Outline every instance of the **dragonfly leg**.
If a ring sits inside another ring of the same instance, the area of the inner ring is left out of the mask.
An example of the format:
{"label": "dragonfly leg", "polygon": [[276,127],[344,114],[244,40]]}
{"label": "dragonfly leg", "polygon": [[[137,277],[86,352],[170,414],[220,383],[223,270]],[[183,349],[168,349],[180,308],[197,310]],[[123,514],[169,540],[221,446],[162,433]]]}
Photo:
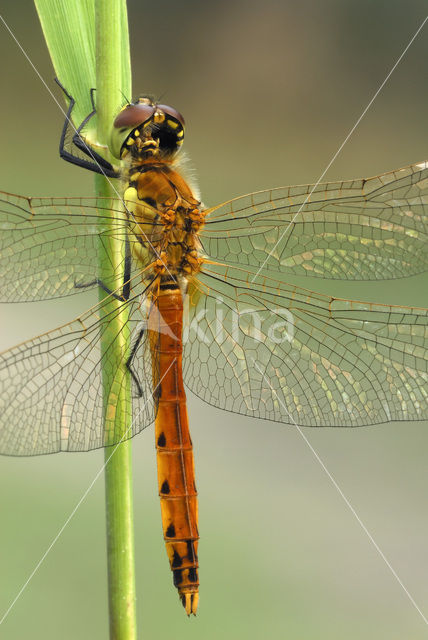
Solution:
{"label": "dragonfly leg", "polygon": [[125,365],[129,372],[137,388],[137,393],[138,397],[143,397],[143,391],[138,377],[132,368],[132,363],[135,356],[137,350],[141,342],[144,335],[144,328],[139,331],[136,341],[132,347],[131,353],[125,364]]}
{"label": "dragonfly leg", "polygon": [[131,263],[131,253],[129,239],[127,238],[125,242],[125,252],[123,276],[122,293],[118,295],[117,290],[113,290],[105,285],[103,281],[97,278],[87,283],[80,283],[74,282],[74,287],[82,289],[88,288],[97,285],[104,291],[116,299],[125,302],[129,300],[130,294]]}
{"label": "dragonfly leg", "polygon": [[[71,115],[75,104],[75,100],[67,91],[57,78],[54,79],[69,100],[69,105],[61,135],[59,149],[60,157],[71,163],[91,171],[110,177],[115,178],[119,177],[119,172],[85,140],[81,134],[83,129],[96,112],[93,95],[94,90],[91,88],[91,101],[93,109],[90,113],[76,129],[74,127],[71,120]],[[73,154],[65,148],[65,143],[70,127],[76,131],[72,137],[72,143],[83,153],[91,159],[89,160],[85,159]]]}
{"label": "dragonfly leg", "polygon": [[119,294],[114,291],[108,287],[99,279],[96,279],[92,281],[87,283],[79,283],[75,282],[74,285],[75,288],[85,289],[97,285],[104,291],[109,295],[110,295],[117,300],[124,301],[128,300],[126,299],[123,294]]}

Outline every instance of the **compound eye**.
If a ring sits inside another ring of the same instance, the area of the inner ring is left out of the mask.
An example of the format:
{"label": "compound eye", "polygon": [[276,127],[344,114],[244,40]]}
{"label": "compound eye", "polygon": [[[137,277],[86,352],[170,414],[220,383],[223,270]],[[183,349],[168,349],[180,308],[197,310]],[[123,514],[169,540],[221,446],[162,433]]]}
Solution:
{"label": "compound eye", "polygon": [[131,104],[120,112],[114,121],[113,128],[122,128],[131,129],[143,124],[152,117],[155,110],[155,106],[142,103]]}
{"label": "compound eye", "polygon": [[159,109],[179,122],[184,129],[185,126],[185,122],[183,116],[176,110],[172,107],[165,105],[158,104],[157,107]]}

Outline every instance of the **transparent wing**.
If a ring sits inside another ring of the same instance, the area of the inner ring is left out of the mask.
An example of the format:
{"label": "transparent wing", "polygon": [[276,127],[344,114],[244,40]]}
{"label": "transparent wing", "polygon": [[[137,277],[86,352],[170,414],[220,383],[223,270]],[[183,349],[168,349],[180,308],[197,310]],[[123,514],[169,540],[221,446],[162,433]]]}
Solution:
{"label": "transparent wing", "polygon": [[[133,250],[138,251],[139,267],[144,266],[143,252],[146,247],[142,237],[142,226],[131,220],[125,222],[123,216],[123,205],[120,200],[99,198],[29,198],[0,192],[0,302],[10,302],[42,300],[76,294],[98,278],[98,253],[101,246],[107,246],[111,238],[129,242]],[[157,226],[151,221],[152,228]]]}
{"label": "transparent wing", "polygon": [[205,252],[215,260],[258,267],[264,264],[266,269],[283,270],[295,275],[306,275],[338,279],[363,280],[391,279],[417,274],[427,269],[428,263],[427,223],[428,201],[428,163],[424,162],[368,179],[310,185],[283,187],[254,193],[231,200],[208,210],[206,225],[201,236]]}
{"label": "transparent wing", "polygon": [[[0,453],[11,455],[32,455],[66,451],[84,451],[115,443],[136,434],[152,422],[154,414],[154,405],[152,395],[152,371],[145,330],[146,320],[143,284],[136,284],[129,302],[111,301],[110,297],[71,322],[50,332],[37,337],[0,354]],[[123,401],[123,394],[128,388],[131,392],[132,403]],[[131,350],[124,350],[124,340],[130,335]],[[130,364],[132,375],[126,364],[132,352],[133,356]],[[105,373],[103,385],[102,366]],[[112,303],[116,309],[110,311]],[[101,358],[101,344],[104,354]]]}
{"label": "transparent wing", "polygon": [[252,282],[252,274],[240,268],[207,265],[189,294],[190,318],[185,344],[184,375],[187,386],[203,400],[217,407],[250,416],[305,426],[358,426],[397,420],[415,420],[427,418],[427,309],[394,307],[332,298],[277,282],[264,277]]}

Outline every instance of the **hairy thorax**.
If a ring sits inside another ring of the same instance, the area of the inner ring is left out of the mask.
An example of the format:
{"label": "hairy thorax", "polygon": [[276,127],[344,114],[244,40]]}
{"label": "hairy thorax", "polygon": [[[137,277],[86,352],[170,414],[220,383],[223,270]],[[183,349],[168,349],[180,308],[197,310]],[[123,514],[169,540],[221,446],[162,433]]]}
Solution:
{"label": "hairy thorax", "polygon": [[188,278],[196,274],[200,269],[203,261],[200,251],[199,233],[204,223],[204,214],[201,210],[200,203],[183,177],[167,163],[151,159],[132,164],[125,174],[125,184],[124,197],[131,227],[139,241],[134,249],[137,259],[150,255],[153,275],[162,275],[165,271],[179,279],[180,276]]}

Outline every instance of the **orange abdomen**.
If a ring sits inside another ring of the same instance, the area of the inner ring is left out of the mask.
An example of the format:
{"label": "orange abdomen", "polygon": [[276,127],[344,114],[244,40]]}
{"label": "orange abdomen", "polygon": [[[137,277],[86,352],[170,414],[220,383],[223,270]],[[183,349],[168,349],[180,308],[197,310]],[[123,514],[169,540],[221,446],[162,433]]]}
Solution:
{"label": "orange abdomen", "polygon": [[164,539],[173,575],[173,579],[187,613],[196,613],[198,598],[198,566],[197,549],[199,536],[197,525],[198,517],[197,494],[195,483],[193,449],[189,431],[186,400],[182,376],[182,335],[183,307],[181,291],[177,288],[161,290],[153,300],[149,315],[149,330],[152,358],[155,395],[158,404],[155,426],[159,491]]}

